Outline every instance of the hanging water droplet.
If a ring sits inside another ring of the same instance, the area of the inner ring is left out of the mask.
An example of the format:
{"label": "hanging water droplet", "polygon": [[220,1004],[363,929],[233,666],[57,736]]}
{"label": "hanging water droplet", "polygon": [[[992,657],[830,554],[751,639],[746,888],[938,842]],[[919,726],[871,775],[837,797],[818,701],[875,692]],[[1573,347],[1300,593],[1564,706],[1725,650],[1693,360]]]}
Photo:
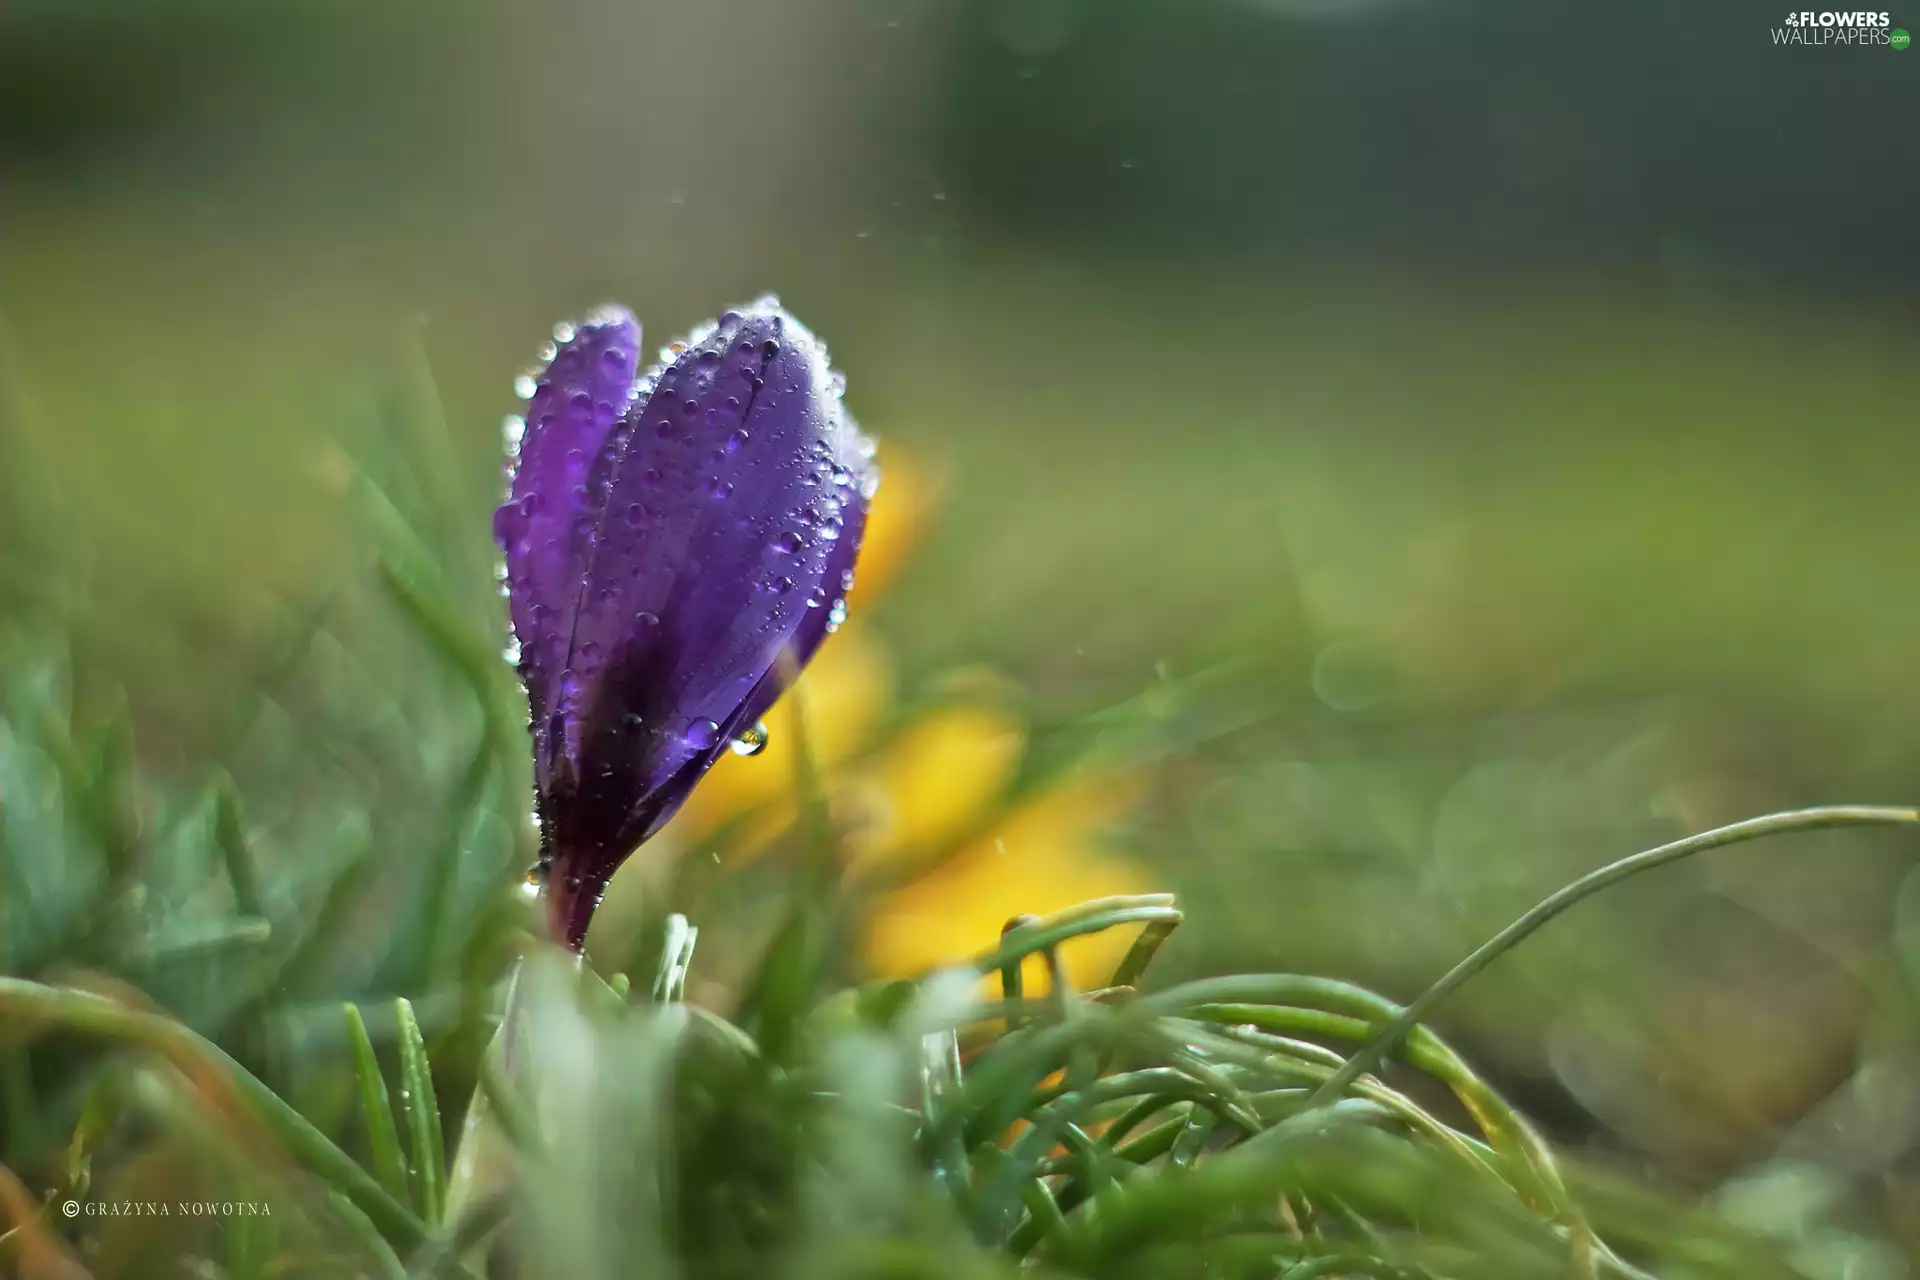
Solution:
{"label": "hanging water droplet", "polygon": [[847,381],[846,376],[841,370],[830,370],[827,387],[829,394],[836,398],[843,397],[846,389]]}
{"label": "hanging water droplet", "polygon": [[538,388],[535,380],[531,375],[522,373],[514,379],[513,389],[516,396],[521,399],[531,399]]}
{"label": "hanging water droplet", "polygon": [[577,332],[576,327],[572,322],[562,320],[553,327],[552,336],[556,342],[563,343],[572,341]]}
{"label": "hanging water droplet", "polygon": [[507,414],[503,419],[502,426],[503,436],[508,448],[517,451],[524,437],[526,426],[525,418],[517,414]]}
{"label": "hanging water droplet", "polygon": [[521,645],[517,638],[512,638],[502,650],[501,656],[508,664],[517,666],[521,659]]}
{"label": "hanging water droplet", "polygon": [[709,719],[696,719],[689,722],[683,735],[686,744],[696,750],[704,751],[713,747],[719,740],[720,727],[716,722]]}
{"label": "hanging water droplet", "polygon": [[526,899],[533,900],[540,897],[546,885],[550,870],[550,864],[543,860],[531,865],[524,875],[521,886],[521,893]]}
{"label": "hanging water droplet", "polygon": [[552,343],[547,343],[542,347],[538,353],[538,358],[544,362],[550,362],[555,358],[558,353],[557,347]]}
{"label": "hanging water droplet", "polygon": [[764,722],[756,722],[753,726],[741,732],[730,744],[730,750],[736,755],[747,757],[758,755],[766,749],[770,739],[770,732]]}

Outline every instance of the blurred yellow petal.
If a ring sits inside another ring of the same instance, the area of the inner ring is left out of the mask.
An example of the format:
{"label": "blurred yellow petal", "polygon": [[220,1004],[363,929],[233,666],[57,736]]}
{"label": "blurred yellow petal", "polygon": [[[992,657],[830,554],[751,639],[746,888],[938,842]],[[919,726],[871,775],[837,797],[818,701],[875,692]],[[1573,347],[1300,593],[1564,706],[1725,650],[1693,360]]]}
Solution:
{"label": "blurred yellow petal", "polygon": [[933,711],[903,729],[886,748],[871,772],[853,785],[850,799],[841,802],[862,814],[860,820],[850,823],[847,839],[850,866],[857,869],[900,857],[931,857],[967,832],[1006,790],[1019,763],[1026,740],[1020,721],[1003,711],[973,706],[956,706]]}
{"label": "blurred yellow petal", "polygon": [[662,834],[679,846],[701,839],[734,818],[777,799],[785,802],[789,814],[795,775],[796,715],[804,715],[805,741],[823,775],[865,746],[892,692],[892,666],[888,652],[866,629],[851,623],[826,640],[792,691],[778,701],[766,718],[770,738],[764,751],[752,757],[724,754]]}
{"label": "blurred yellow petal", "polygon": [[[1007,921],[1021,914],[1045,915],[1097,897],[1148,892],[1155,888],[1146,870],[1101,848],[1098,834],[1125,809],[1120,783],[1070,783],[1014,811],[976,843],[920,879],[875,903],[866,930],[866,953],[871,970],[878,977],[905,977],[966,959],[993,946]],[[1104,985],[1139,931],[1128,926],[1064,943],[1059,954],[1070,983],[1082,989]],[[1048,985],[1042,962],[1036,956],[1022,967],[1029,993],[1045,991]],[[985,994],[998,996],[998,978],[983,982]]]}
{"label": "blurred yellow petal", "polygon": [[861,544],[851,605],[871,601],[890,583],[916,543],[922,526],[937,504],[939,487],[927,473],[897,450],[882,446],[877,459],[882,471],[882,481],[874,496]]}

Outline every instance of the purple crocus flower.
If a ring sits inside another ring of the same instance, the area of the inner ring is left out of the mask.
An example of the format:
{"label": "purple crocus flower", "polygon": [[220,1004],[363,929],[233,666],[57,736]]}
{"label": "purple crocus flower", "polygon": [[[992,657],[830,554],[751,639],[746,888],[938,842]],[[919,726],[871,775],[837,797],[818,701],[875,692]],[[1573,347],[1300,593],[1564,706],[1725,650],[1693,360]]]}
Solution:
{"label": "purple crocus flower", "polygon": [[546,368],[521,380],[527,415],[508,421],[510,489],[493,525],[502,550],[518,668],[529,698],[545,892],[553,936],[578,951],[610,877],[631,850],[661,828],[731,741],[751,741],[758,721],[842,618],[870,499],[878,482],[872,446],[840,404],[841,379],[818,340],[769,295],[662,350],[662,364],[637,374],[640,325],[623,307],[603,308],[578,326],[560,325]]}

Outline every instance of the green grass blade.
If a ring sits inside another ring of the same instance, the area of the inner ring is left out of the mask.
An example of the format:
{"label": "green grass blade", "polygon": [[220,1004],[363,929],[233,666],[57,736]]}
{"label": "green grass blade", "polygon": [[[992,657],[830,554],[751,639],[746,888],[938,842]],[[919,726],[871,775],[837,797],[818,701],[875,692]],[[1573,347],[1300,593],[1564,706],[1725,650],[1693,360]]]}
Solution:
{"label": "green grass blade", "polygon": [[1782,833],[1861,825],[1906,825],[1920,823],[1920,809],[1873,806],[1831,806],[1771,814],[1728,825],[1631,855],[1583,876],[1548,897],[1469,955],[1392,1019],[1315,1093],[1312,1105],[1326,1105],[1338,1099],[1359,1076],[1374,1069],[1413,1028],[1423,1022],[1440,1003],[1493,962],[1565,910],[1588,897],[1634,875],[1712,849]]}
{"label": "green grass blade", "polygon": [[374,1172],[390,1193],[403,1200],[409,1195],[407,1169],[386,1083],[360,1010],[354,1003],[345,1003],[343,1010],[352,1043],[363,1123],[367,1134]]}
{"label": "green grass blade", "polygon": [[0,1014],[23,1023],[45,1022],[160,1054],[178,1065],[205,1090],[215,1084],[228,1085],[252,1107],[293,1158],[352,1200],[388,1241],[412,1249],[428,1237],[427,1227],[308,1120],[222,1050],[183,1025],[93,993],[49,986],[23,979],[0,977]]}
{"label": "green grass blade", "polygon": [[409,1137],[417,1208],[428,1223],[440,1223],[445,1213],[445,1162],[440,1117],[425,1045],[412,1005],[403,996],[394,1002],[399,1028],[398,1037],[402,1086],[400,1097]]}

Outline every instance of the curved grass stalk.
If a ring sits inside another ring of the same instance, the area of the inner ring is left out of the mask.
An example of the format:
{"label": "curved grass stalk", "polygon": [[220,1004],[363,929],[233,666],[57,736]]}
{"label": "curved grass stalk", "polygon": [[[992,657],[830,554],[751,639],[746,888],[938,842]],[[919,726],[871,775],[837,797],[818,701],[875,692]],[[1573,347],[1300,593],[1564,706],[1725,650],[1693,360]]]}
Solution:
{"label": "curved grass stalk", "polygon": [[1902,825],[1920,823],[1920,809],[1879,806],[1829,806],[1776,813],[1731,824],[1634,854],[1587,874],[1555,892],[1473,952],[1397,1014],[1316,1091],[1308,1106],[1324,1106],[1340,1098],[1359,1076],[1376,1068],[1397,1042],[1425,1020],[1440,1003],[1508,951],[1571,906],[1633,875],[1715,848],[1788,832],[1861,825]]}
{"label": "curved grass stalk", "polygon": [[0,977],[0,1012],[28,1023],[44,1022],[134,1045],[166,1057],[201,1088],[227,1086],[246,1099],[292,1156],[343,1194],[396,1246],[412,1250],[430,1237],[425,1224],[299,1113],[221,1049],[181,1024],[162,1016],[138,1010],[103,995],[67,988],[57,988],[19,978]]}

